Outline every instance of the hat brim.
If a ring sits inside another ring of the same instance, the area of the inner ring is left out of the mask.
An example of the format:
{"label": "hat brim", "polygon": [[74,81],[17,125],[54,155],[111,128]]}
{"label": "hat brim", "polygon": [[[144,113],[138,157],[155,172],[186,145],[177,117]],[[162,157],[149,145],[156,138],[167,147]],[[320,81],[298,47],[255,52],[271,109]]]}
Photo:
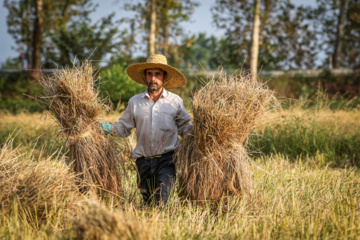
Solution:
{"label": "hat brim", "polygon": [[137,82],[146,86],[147,86],[146,82],[145,81],[145,69],[158,68],[159,68],[167,72],[167,73],[164,86],[166,89],[172,89],[177,88],[185,84],[186,80],[183,74],[177,69],[168,65],[159,63],[138,63],[136,64],[130,65],[126,70],[127,73],[131,79]]}

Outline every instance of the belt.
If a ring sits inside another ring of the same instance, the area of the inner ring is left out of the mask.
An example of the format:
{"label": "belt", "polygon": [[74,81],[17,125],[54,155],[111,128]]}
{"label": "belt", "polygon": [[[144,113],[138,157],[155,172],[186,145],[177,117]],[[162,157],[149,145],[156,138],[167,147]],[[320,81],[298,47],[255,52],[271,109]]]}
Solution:
{"label": "belt", "polygon": [[174,151],[172,151],[159,155],[152,156],[146,157],[141,157],[137,159],[151,159],[163,157],[168,157],[174,154]]}

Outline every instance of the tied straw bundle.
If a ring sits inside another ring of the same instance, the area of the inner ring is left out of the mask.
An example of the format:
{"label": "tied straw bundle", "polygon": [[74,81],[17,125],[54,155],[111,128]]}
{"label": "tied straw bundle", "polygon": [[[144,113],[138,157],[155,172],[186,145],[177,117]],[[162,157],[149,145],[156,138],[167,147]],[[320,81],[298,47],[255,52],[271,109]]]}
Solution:
{"label": "tied straw bundle", "polygon": [[118,159],[115,150],[107,139],[103,136],[102,127],[97,121],[102,112],[105,108],[105,102],[98,99],[99,91],[95,89],[94,70],[89,62],[85,61],[79,67],[65,68],[56,72],[50,76],[45,76],[41,79],[41,83],[44,88],[46,95],[44,98],[54,116],[61,127],[61,132],[68,137],[68,142],[70,149],[70,158],[74,172],[78,173],[81,183],[83,191],[91,191],[99,194],[104,190],[111,193],[118,193],[122,190],[121,173],[121,168],[125,172],[124,163]]}
{"label": "tied straw bundle", "polygon": [[194,132],[184,138],[177,152],[178,158],[177,165],[180,187],[179,195],[184,198],[192,200],[209,200],[218,201],[224,196],[243,195],[247,198],[251,197],[252,179],[250,165],[250,159],[247,153],[247,140],[250,132],[264,113],[268,109],[272,102],[276,102],[273,91],[269,90],[264,84],[258,81],[251,81],[250,73],[241,74],[237,73],[230,75],[220,72],[215,75],[205,86],[194,95],[192,112],[193,118]]}
{"label": "tied straw bundle", "polygon": [[18,147],[13,147],[13,141],[9,139],[0,147],[0,219],[5,216],[15,214],[21,219],[38,224],[48,222],[47,218],[55,216],[59,217],[63,212],[70,216],[78,211],[77,203],[81,200],[78,194],[78,188],[75,182],[75,175],[69,172],[68,166],[65,163],[56,153],[45,160],[37,161],[34,157],[20,152]]}
{"label": "tied straw bundle", "polygon": [[83,239],[90,240],[104,239],[112,240],[110,239],[133,240],[138,239],[147,240],[156,239],[153,233],[154,231],[150,224],[147,222],[139,220],[139,217],[136,211],[128,211],[126,215],[123,211],[119,210],[109,209],[105,205],[93,200],[86,200],[82,206],[82,213],[72,219],[70,226],[69,231],[62,236],[62,239],[83,240]]}

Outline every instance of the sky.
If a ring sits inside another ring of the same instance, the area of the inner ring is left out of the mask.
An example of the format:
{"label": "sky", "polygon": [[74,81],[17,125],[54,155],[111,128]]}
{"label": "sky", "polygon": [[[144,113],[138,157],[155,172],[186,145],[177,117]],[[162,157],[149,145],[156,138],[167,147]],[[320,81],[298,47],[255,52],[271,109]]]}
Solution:
{"label": "sky", "polygon": [[[185,33],[190,34],[194,33],[205,32],[209,35],[222,35],[223,31],[216,28],[215,24],[212,23],[211,7],[213,7],[215,3],[215,0],[197,0],[201,4],[195,10],[190,20],[190,22],[186,22],[182,24],[184,27]],[[1,5],[0,6],[0,64],[6,61],[7,58],[19,57],[17,56],[20,54],[13,50],[15,46],[14,40],[7,32],[6,18],[8,14],[8,12],[3,3],[5,0],[0,0]],[[115,11],[115,17],[120,18],[126,14],[122,8],[124,1],[122,0],[94,0],[94,2],[99,4],[97,10],[91,16],[94,21],[95,22],[101,18],[101,17],[106,16]],[[315,5],[316,0],[292,0],[297,4],[311,5]]]}

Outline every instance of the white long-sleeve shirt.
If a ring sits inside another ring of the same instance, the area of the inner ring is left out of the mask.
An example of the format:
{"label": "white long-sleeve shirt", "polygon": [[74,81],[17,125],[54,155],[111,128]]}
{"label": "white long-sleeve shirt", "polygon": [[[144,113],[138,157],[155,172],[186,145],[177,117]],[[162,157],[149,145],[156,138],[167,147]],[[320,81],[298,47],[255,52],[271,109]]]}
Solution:
{"label": "white long-sleeve shirt", "polygon": [[129,100],[127,108],[117,122],[111,124],[114,126],[113,135],[125,138],[130,135],[133,128],[136,128],[137,144],[132,154],[132,158],[146,157],[159,155],[176,149],[180,142],[178,136],[179,135],[183,137],[192,130],[193,126],[190,122],[191,119],[184,107],[183,100],[177,95],[164,89],[159,99],[155,103],[150,97],[147,91],[143,93],[135,95]]}

